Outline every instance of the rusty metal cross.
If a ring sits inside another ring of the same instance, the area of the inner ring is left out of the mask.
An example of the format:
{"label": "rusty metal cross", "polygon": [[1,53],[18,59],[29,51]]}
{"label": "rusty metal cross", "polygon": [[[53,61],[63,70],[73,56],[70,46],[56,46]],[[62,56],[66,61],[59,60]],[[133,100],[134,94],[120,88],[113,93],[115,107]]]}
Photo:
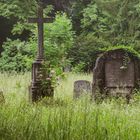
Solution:
{"label": "rusty metal cross", "polygon": [[43,27],[44,23],[48,23],[53,21],[53,18],[43,18],[43,3],[39,3],[38,8],[38,17],[36,18],[29,18],[28,21],[30,23],[37,23],[38,27],[38,54],[37,58],[38,60],[42,60],[44,57],[44,32],[43,34],[44,26]]}

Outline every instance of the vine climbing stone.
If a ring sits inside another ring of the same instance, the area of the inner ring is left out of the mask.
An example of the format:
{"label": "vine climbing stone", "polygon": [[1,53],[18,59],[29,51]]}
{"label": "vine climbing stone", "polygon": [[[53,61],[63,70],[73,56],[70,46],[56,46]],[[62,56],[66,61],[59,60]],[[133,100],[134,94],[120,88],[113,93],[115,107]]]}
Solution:
{"label": "vine climbing stone", "polygon": [[122,49],[115,49],[117,50],[113,50],[106,52],[101,56],[97,59],[95,67],[93,73],[92,94],[95,99],[96,99],[100,96],[102,98],[110,96],[112,97],[113,96],[117,97],[120,96],[125,97],[129,100],[130,99],[134,89],[140,87],[140,61],[139,57],[130,52],[128,52]]}

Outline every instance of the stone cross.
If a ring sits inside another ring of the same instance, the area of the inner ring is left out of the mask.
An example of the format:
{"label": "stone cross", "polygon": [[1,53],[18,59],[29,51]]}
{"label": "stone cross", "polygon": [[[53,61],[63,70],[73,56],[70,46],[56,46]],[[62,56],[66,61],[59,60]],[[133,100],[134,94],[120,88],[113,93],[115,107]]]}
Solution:
{"label": "stone cross", "polygon": [[37,59],[42,60],[44,57],[44,32],[43,34],[44,26],[43,27],[44,23],[48,23],[53,21],[53,19],[51,18],[44,18],[43,15],[43,3],[39,3],[38,8],[38,17],[36,18],[29,18],[28,21],[30,23],[37,23],[38,27],[38,55]]}
{"label": "stone cross", "polygon": [[[44,59],[44,32],[43,34],[44,27],[44,23],[47,23],[53,21],[53,19],[48,18],[44,18],[43,15],[43,3],[40,2],[38,6],[38,17],[36,18],[29,18],[28,21],[30,23],[37,23],[38,27],[38,53],[36,61],[33,63],[32,68],[32,80],[30,88],[30,100],[34,102],[34,101],[38,101],[41,98],[46,96],[54,96],[53,95],[53,89],[51,89],[52,93],[51,95],[50,95],[50,91],[48,94],[48,92],[44,92],[41,87],[41,80],[43,79],[40,79],[40,75],[42,66],[42,63]],[[51,90],[49,89],[45,91]]]}

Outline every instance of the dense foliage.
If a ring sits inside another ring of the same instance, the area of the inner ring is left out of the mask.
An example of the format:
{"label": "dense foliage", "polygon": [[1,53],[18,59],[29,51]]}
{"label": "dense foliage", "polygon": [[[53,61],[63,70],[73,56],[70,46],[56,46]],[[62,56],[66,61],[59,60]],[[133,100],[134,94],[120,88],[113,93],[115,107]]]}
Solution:
{"label": "dense foliage", "polygon": [[[80,35],[77,36],[78,40],[76,40],[76,46],[74,46],[74,56],[72,53],[71,55],[74,61],[73,61],[75,65],[79,64],[79,61],[86,63],[84,69],[89,69],[90,71],[92,67],[95,62],[95,60],[100,52],[100,48],[106,47],[107,44],[109,46],[107,47],[121,45],[132,46],[134,50],[135,50],[139,53],[140,49],[139,42],[140,37],[139,26],[139,20],[140,10],[139,12],[140,2],[137,0],[134,1],[130,0],[112,0],[108,1],[100,0],[92,0],[87,5],[82,2],[81,1],[82,6],[80,5],[79,5],[80,9],[78,12],[79,16],[77,17],[78,14],[74,15],[72,15],[78,19],[81,22],[77,25],[80,26]],[[77,2],[77,5],[81,2]],[[78,29],[78,35],[79,33],[79,27]],[[91,54],[91,51],[93,55],[89,55]],[[93,42],[92,44],[90,43]],[[98,43],[101,42],[103,43]],[[78,54],[80,55],[75,55]],[[90,58],[91,60],[88,59]]]}
{"label": "dense foliage", "polygon": [[89,71],[93,69],[97,56],[101,53],[103,48],[108,48],[110,46],[109,42],[108,42],[101,38],[98,38],[91,33],[90,35],[90,33],[86,35],[85,34],[81,34],[77,39],[75,42],[74,46],[70,49],[69,54],[68,53],[70,60],[71,58],[71,62],[74,67],[76,67],[82,64],[83,64],[83,67],[80,67],[82,68],[78,70],[80,71],[81,70],[85,71]]}
{"label": "dense foliage", "polygon": [[[74,32],[72,31],[72,27],[71,20],[67,18],[66,14],[57,13],[54,21],[55,22],[46,24],[44,30],[44,34],[45,38],[44,42],[45,52],[45,59],[54,66],[53,67],[57,68],[57,71],[60,71],[68,62],[66,59],[66,57],[68,49],[72,47],[73,43],[73,38]],[[36,26],[32,25],[34,26],[29,30],[32,32],[31,36],[28,41],[21,41],[18,39],[13,41],[9,39],[2,46],[4,51],[2,52],[0,62],[0,66],[1,70],[9,70],[9,71],[13,70],[20,71],[31,70],[31,65],[33,61],[35,58],[37,51],[37,37],[38,33]],[[17,25],[15,29],[13,30],[17,29]]]}
{"label": "dense foliage", "polygon": [[45,26],[45,52],[46,60],[50,61],[51,63],[57,67],[64,67],[68,62],[66,58],[67,56],[68,50],[73,46],[74,38],[74,32],[72,30],[72,25],[71,20],[67,18],[66,14],[60,14],[60,13],[56,15],[56,18],[54,22]]}
{"label": "dense foliage", "polygon": [[0,69],[3,71],[17,71],[19,72],[29,70],[31,69],[31,64],[33,60],[34,56],[34,51],[36,50],[32,48],[25,42],[21,42],[20,40],[16,40],[12,41],[11,39],[8,39],[7,42],[5,42],[3,46],[4,50],[1,55],[0,64]]}
{"label": "dense foliage", "polygon": [[[45,46],[47,43],[46,52],[47,59],[53,59],[53,63],[63,59],[69,62],[71,61],[72,66],[74,67],[82,64],[82,69],[89,72],[92,68],[99,53],[101,48],[120,45],[132,46],[139,54],[140,50],[140,31],[139,33],[140,25],[140,17],[140,1],[138,0],[91,0],[67,0],[59,1],[55,0],[51,1],[47,0],[44,0],[45,14],[43,15],[51,16],[55,16],[56,11],[65,11],[66,14],[58,14],[63,15],[60,22],[59,16],[58,18],[53,24],[48,24],[45,28],[45,34],[47,34],[45,37]],[[36,33],[34,25],[29,25],[27,22],[27,18],[31,16],[36,16],[37,14],[36,10],[37,6],[37,0],[25,0],[21,2],[20,0],[10,0],[8,1],[4,0],[0,0],[0,16],[7,17],[5,18],[13,19],[13,18],[17,21],[13,28],[11,32],[15,35],[16,34],[22,34],[26,30],[27,30],[34,34]],[[34,42],[38,41],[32,35]],[[66,13],[70,17],[68,20]],[[74,31],[77,34],[73,34]],[[60,61],[61,64],[64,61]],[[47,7],[45,6],[47,3]],[[33,45],[29,45],[32,47]]]}

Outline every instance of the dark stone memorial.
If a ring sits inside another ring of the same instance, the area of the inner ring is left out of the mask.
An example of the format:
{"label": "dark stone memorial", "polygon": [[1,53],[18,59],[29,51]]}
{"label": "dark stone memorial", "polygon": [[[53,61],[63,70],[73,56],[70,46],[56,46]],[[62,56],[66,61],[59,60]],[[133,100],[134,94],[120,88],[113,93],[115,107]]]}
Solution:
{"label": "dark stone memorial", "polygon": [[75,81],[74,84],[74,98],[78,98],[82,95],[89,94],[91,94],[92,90],[91,86],[91,82],[84,80],[77,80],[79,81]]}
{"label": "dark stone memorial", "polygon": [[43,61],[44,63],[44,41],[43,28],[43,24],[46,23],[54,21],[52,20],[54,19],[47,18],[43,18],[43,7],[44,3],[42,2],[38,2],[38,17],[36,18],[29,18],[28,21],[30,23],[37,23],[38,27],[38,54],[36,59],[32,66],[32,81],[30,89],[30,98],[33,102],[38,100],[43,97],[48,96],[53,96],[53,89],[46,89],[44,92],[41,87],[41,83],[42,79],[39,77],[43,77],[43,76],[39,74],[43,73],[41,72],[42,66]]}
{"label": "dark stone memorial", "polygon": [[134,89],[138,89],[140,86],[140,62],[139,58],[135,55],[122,49],[116,49],[118,50],[113,50],[106,52],[101,56],[97,59],[93,73],[92,94],[95,99],[99,96],[104,97],[102,98],[110,96],[117,97],[122,96],[120,97],[125,97],[129,100],[131,97],[132,93]]}

